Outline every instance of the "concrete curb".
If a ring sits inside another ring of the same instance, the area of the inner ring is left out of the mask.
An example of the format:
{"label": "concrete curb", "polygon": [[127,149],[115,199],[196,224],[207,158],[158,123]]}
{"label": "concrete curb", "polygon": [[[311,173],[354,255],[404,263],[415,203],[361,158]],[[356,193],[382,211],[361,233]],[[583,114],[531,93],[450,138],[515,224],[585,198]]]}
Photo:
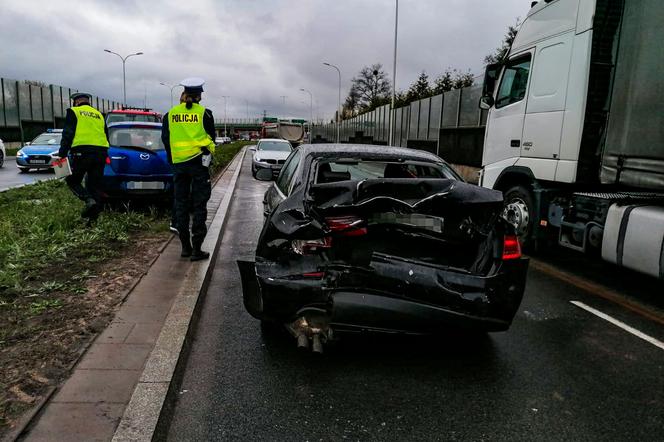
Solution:
{"label": "concrete curb", "polygon": [[238,161],[227,190],[211,224],[203,246],[207,250],[211,250],[211,256],[209,260],[193,264],[185,277],[185,282],[176,297],[155,345],[146,363],[142,374],[113,437],[113,442],[161,440],[166,433],[172,412],[173,400],[176,396],[188,355],[189,346],[194,333],[199,311],[213,271],[227,215],[234,193],[238,177],[247,151],[246,147],[234,158],[233,162]]}

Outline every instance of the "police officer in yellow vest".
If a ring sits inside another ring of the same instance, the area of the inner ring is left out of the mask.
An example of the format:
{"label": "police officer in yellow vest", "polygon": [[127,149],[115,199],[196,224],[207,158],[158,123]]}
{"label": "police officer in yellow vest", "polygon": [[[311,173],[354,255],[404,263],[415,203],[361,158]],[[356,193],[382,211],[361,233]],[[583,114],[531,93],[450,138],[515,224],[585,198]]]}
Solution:
{"label": "police officer in yellow vest", "polygon": [[[193,261],[209,258],[209,253],[200,249],[206,234],[207,205],[211,192],[210,177],[208,167],[209,156],[215,149],[214,139],[215,135],[214,120],[212,112],[199,104],[203,90],[204,80],[199,78],[189,78],[180,83],[184,88],[180,104],[174,107],[164,116],[162,126],[162,139],[174,172],[174,189],[176,226],[182,245],[181,257],[188,257]],[[193,209],[191,236],[189,226],[189,208]]]}
{"label": "police officer in yellow vest", "polygon": [[[66,182],[74,194],[86,204],[81,216],[91,222],[97,219],[101,210],[100,187],[109,145],[107,129],[103,115],[96,109],[90,106],[91,95],[84,93],[76,93],[71,96],[74,105],[66,111],[66,117],[63,129],[61,143],[58,155],[63,158],[70,154],[72,174],[66,178]],[[82,186],[83,177],[86,177],[86,186]]]}

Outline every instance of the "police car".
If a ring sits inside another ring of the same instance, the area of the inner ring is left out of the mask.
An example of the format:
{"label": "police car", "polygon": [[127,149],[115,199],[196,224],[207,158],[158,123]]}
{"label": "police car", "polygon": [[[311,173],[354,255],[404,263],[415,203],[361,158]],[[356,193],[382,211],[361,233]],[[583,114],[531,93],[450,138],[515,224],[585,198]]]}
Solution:
{"label": "police car", "polygon": [[50,129],[46,132],[42,133],[18,151],[16,155],[16,163],[20,173],[25,173],[32,169],[40,170],[52,168],[52,163],[57,159],[57,155],[59,150],[62,136],[62,129]]}
{"label": "police car", "polygon": [[109,150],[101,186],[102,196],[106,199],[131,199],[143,197],[170,199],[172,195],[173,183],[173,177],[172,170],[167,158],[167,153],[161,139],[162,123],[144,122],[121,122],[108,125]]}

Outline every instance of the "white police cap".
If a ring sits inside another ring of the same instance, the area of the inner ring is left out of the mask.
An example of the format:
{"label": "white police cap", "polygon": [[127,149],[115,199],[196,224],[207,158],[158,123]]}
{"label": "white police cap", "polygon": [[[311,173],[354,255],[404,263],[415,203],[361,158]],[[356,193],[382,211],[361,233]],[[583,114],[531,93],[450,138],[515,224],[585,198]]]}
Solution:
{"label": "white police cap", "polygon": [[184,92],[194,93],[198,93],[203,92],[203,86],[205,82],[204,78],[196,77],[190,77],[180,81],[180,85],[184,87]]}

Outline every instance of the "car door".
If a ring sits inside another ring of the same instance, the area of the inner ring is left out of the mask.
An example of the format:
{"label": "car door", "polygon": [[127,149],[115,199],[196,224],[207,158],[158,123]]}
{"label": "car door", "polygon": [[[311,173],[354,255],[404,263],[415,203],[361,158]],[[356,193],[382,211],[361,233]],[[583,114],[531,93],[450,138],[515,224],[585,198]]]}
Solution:
{"label": "car door", "polygon": [[495,163],[502,160],[519,157],[521,153],[522,137],[527,100],[526,101],[530,74],[530,68],[533,56],[532,51],[527,51],[514,56],[505,65],[496,94],[494,106],[491,110],[487,125],[487,134],[483,161],[484,165]]}
{"label": "car door", "polygon": [[264,198],[264,215],[267,216],[273,211],[276,206],[286,199],[290,192],[292,182],[297,172],[300,160],[300,151],[296,150],[288,157],[277,179],[267,191]]}

